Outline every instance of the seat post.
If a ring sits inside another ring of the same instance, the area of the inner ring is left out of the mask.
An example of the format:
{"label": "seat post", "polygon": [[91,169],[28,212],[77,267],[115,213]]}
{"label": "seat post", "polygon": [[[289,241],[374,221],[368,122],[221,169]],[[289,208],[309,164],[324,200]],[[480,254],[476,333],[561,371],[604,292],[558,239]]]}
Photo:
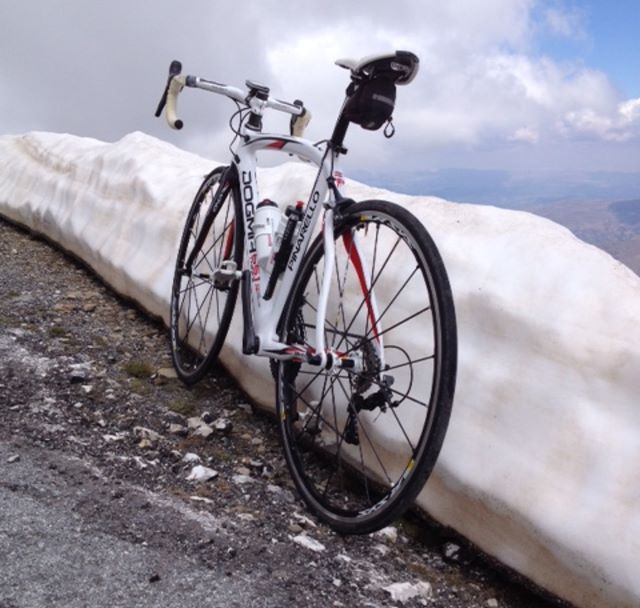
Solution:
{"label": "seat post", "polygon": [[342,106],[332,135],[330,141],[332,149],[338,153],[342,154],[346,154],[347,150],[344,146],[344,139],[350,123],[349,120],[344,117],[344,110],[346,99]]}
{"label": "seat post", "polygon": [[338,120],[334,129],[330,142],[333,150],[337,152],[342,154],[346,154],[347,150],[344,146],[344,139],[350,122],[341,115]]}

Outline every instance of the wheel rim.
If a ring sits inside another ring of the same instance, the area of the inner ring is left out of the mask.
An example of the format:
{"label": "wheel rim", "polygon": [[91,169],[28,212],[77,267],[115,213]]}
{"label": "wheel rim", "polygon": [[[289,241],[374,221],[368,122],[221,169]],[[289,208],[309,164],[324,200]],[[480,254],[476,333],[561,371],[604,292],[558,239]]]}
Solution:
{"label": "wheel rim", "polygon": [[[216,175],[203,189],[197,198],[189,217],[177,259],[172,296],[171,340],[175,363],[179,373],[185,378],[200,374],[219,349],[224,338],[237,293],[237,281],[216,280],[214,273],[223,266],[224,261],[237,261],[236,242],[234,238],[235,222],[235,209],[233,197],[229,187],[218,189],[220,175]],[[194,255],[194,246],[210,212],[214,213],[214,219],[201,246]]]}
{"label": "wheel rim", "polygon": [[[343,229],[336,239],[336,260],[324,334],[327,346],[335,352],[361,361],[357,372],[348,370],[326,371],[304,364],[288,363],[281,365],[279,397],[282,405],[285,448],[296,482],[306,500],[325,518],[349,521],[369,519],[391,514],[399,500],[413,489],[416,461],[425,469],[424,452],[432,425],[440,378],[440,350],[439,307],[434,297],[433,283],[423,252],[409,230],[391,216],[382,212],[368,212],[354,228]],[[310,255],[292,306],[287,313],[288,338],[314,348],[316,302],[321,282],[324,262],[319,242]],[[353,254],[352,230],[357,234],[363,256]],[[369,285],[376,299],[362,295]]]}

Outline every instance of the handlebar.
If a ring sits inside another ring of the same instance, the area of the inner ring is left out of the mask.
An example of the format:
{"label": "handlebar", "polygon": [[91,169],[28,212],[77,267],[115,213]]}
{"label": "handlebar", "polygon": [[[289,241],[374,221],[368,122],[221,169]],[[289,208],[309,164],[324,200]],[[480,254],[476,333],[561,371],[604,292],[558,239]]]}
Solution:
{"label": "handlebar", "polygon": [[168,123],[171,128],[179,130],[185,125],[177,116],[177,98],[185,86],[200,89],[218,94],[224,95],[250,108],[259,123],[264,109],[269,108],[291,114],[290,131],[292,135],[301,137],[311,117],[310,113],[299,99],[292,103],[276,99],[268,96],[268,88],[247,81],[247,91],[234,87],[195,76],[187,75],[181,75],[182,66],[179,61],[173,60],[170,65],[168,78],[166,86],[155,113],[156,118],[160,116],[166,107],[165,115]]}

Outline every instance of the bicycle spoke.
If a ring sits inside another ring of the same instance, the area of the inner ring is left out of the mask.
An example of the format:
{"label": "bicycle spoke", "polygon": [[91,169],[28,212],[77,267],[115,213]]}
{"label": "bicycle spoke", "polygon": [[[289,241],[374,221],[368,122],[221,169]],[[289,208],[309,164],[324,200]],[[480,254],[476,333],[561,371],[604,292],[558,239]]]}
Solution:
{"label": "bicycle spoke", "polygon": [[392,406],[389,409],[393,415],[400,429],[411,449],[411,454],[414,459],[416,454],[416,449],[410,439],[395,410],[396,408]]}
{"label": "bicycle spoke", "polygon": [[[428,306],[407,317],[401,321],[387,328],[378,334],[380,336],[384,335],[397,328],[412,320],[418,316],[423,314],[432,308]],[[373,337],[365,338],[367,337],[363,338],[363,342],[370,342],[377,338]],[[353,352],[353,349],[352,349],[346,353]]]}
{"label": "bicycle spoke", "polygon": [[[375,287],[377,283],[388,263],[391,258],[395,252],[401,240],[401,237],[398,237],[395,243],[387,257],[383,265],[380,269],[375,279],[369,287],[369,293],[371,293]],[[351,321],[345,329],[348,332],[351,328],[355,322],[359,313],[367,300],[368,294],[363,297],[363,298],[355,313],[354,313]],[[340,342],[336,348],[340,348],[341,344]]]}
{"label": "bicycle spoke", "polygon": [[181,294],[185,293],[188,289],[196,289],[201,286],[205,284],[210,283],[210,281],[206,279],[202,279],[200,283],[194,283],[192,277],[188,277],[191,284],[189,287],[189,285],[177,293]]}
{"label": "bicycle spoke", "polygon": [[[346,334],[335,326],[325,319],[325,324],[329,326],[329,327],[335,334],[339,334],[343,336],[343,340],[348,337],[352,337],[358,339],[362,337],[355,334]],[[308,305],[311,310],[317,314],[317,309],[312,305],[308,302],[305,302],[305,305]],[[312,329],[315,331],[316,325],[309,324],[305,324],[305,327]],[[334,348],[333,350],[335,351],[338,349]]]}
{"label": "bicycle spoke", "polygon": [[186,339],[189,335],[191,330],[198,319],[202,322],[201,313],[201,309],[204,304],[204,300],[208,297],[209,293],[213,290],[213,286],[211,286],[205,295],[205,296],[200,304],[196,294],[194,292],[194,298],[196,302],[196,313],[193,319],[192,323],[187,326],[187,330],[185,336]]}
{"label": "bicycle spoke", "polygon": [[[366,427],[360,423],[360,417],[358,412],[355,412],[355,415],[358,421],[358,429],[363,430],[371,448],[390,485],[393,485],[393,482],[387,471],[382,460],[379,456],[373,444],[369,438],[366,431]],[[349,396],[341,382],[338,382],[347,399],[349,400]]]}
{"label": "bicycle spoke", "polygon": [[432,355],[410,360],[406,362],[385,368],[385,371],[391,371],[419,363],[429,361],[435,359],[435,355]]}

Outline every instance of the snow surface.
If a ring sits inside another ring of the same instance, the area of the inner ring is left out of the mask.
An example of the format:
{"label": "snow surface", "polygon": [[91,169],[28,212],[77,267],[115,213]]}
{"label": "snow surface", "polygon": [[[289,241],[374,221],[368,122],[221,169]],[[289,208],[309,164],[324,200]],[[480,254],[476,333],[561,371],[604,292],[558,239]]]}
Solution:
{"label": "snow surface", "polygon": [[[417,501],[438,520],[458,530],[481,548],[549,590],[582,607],[638,607],[640,599],[640,278],[607,254],[578,240],[567,229],[530,214],[482,206],[455,204],[436,198],[399,195],[347,181],[346,193],[354,198],[387,198],[403,204],[427,226],[442,252],[454,290],[459,330],[459,378],[450,429],[436,471]],[[112,144],[60,134],[34,133],[0,137],[0,213],[41,233],[82,258],[115,289],[167,321],[171,276],[181,229],[192,198],[203,176],[216,164],[138,132]],[[256,401],[273,408],[272,383],[265,361],[241,356],[240,315],[236,315],[222,356],[224,364]],[[305,197],[313,170],[298,162],[260,171],[261,195],[286,204]]]}

